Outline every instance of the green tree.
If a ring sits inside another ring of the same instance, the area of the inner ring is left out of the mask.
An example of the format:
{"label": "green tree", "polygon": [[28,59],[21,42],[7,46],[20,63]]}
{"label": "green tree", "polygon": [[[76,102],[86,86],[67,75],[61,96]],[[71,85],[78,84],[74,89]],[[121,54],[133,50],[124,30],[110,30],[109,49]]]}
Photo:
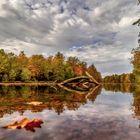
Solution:
{"label": "green tree", "polygon": [[8,70],[9,72],[8,73],[9,81],[15,81],[17,77],[18,71],[17,57],[17,56],[12,53],[8,53],[8,57],[9,61],[8,59],[9,63],[9,67]]}
{"label": "green tree", "polygon": [[[4,77],[2,76],[6,77],[4,76],[9,74],[8,73],[9,68],[8,70],[9,66],[9,61],[8,56],[2,48],[0,51],[0,74],[1,80],[6,78],[2,78]],[[6,79],[8,80],[8,76],[6,76],[7,78]]]}
{"label": "green tree", "polygon": [[30,73],[29,69],[25,68],[23,70],[22,68],[21,76],[21,80],[25,82],[29,81],[31,78],[31,71]]}
{"label": "green tree", "polygon": [[3,83],[4,82],[8,82],[9,81],[8,76],[7,74],[4,74],[2,78]]}
{"label": "green tree", "polygon": [[62,53],[58,52],[54,57],[52,61],[52,66],[53,80],[61,81],[65,79],[65,66],[64,61],[65,59]]}
{"label": "green tree", "polygon": [[41,55],[33,55],[29,58],[28,65],[29,66],[27,66],[31,73],[31,76],[32,80],[41,80],[44,75],[44,66],[45,58]]}

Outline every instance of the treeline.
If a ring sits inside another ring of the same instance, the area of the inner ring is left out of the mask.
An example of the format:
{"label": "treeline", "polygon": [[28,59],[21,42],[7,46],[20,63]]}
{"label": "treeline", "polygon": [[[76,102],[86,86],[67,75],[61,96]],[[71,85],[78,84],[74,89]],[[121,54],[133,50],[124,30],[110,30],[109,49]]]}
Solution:
{"label": "treeline", "polygon": [[46,58],[42,55],[33,55],[29,57],[22,51],[19,55],[15,55],[14,53],[8,53],[1,49],[0,52],[0,82],[7,82],[20,81],[24,82],[35,81],[53,81],[57,82],[74,77],[78,76],[85,75],[85,71],[89,71],[91,74],[96,80],[100,82],[101,80],[101,74],[98,72],[93,64],[88,67],[87,66],[86,62],[81,61],[76,57],[69,57],[66,59],[63,54],[59,52],[55,55],[53,56],[49,56]]}
{"label": "treeline", "polygon": [[133,70],[132,73],[127,73],[129,74],[124,73],[119,75],[116,74],[104,77],[103,81],[105,82],[103,83],[140,83],[140,46],[138,47],[137,48],[132,50],[132,53],[133,55],[131,59],[131,62],[133,66]]}
{"label": "treeline", "polygon": [[132,50],[132,53],[133,55],[131,59],[131,62],[133,66],[133,70],[132,73],[124,74],[126,73],[124,73],[120,75],[115,74],[113,75],[104,77],[103,81],[105,82],[103,83],[140,83],[140,46],[138,47],[137,48]]}
{"label": "treeline", "polygon": [[125,73],[118,75],[119,74],[115,74],[108,76],[107,76],[103,79],[104,83],[134,83],[135,81],[135,77],[133,73],[128,74],[130,73],[126,74]]}
{"label": "treeline", "polygon": [[132,50],[132,53],[133,55],[131,59],[131,62],[133,66],[133,70],[132,73],[126,73],[128,74],[124,73],[119,75],[116,74],[104,77],[103,81],[105,82],[103,83],[140,83],[140,47],[136,47],[138,48]]}

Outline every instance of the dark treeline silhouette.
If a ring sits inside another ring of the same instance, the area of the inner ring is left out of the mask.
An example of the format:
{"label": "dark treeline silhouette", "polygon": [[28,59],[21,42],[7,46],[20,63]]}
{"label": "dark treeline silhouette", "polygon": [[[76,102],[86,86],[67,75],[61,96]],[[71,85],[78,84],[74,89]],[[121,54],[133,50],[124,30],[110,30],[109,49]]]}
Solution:
{"label": "dark treeline silhouette", "polygon": [[12,53],[8,53],[1,49],[0,52],[0,82],[12,82],[19,81],[23,82],[42,81],[52,81],[59,82],[73,77],[85,75],[85,71],[90,71],[91,75],[98,81],[100,82],[101,80],[101,74],[98,72],[93,64],[88,67],[87,66],[86,62],[81,61],[76,57],[68,57],[66,60],[63,54],[59,52],[54,56],[50,56],[46,58],[42,55],[33,55],[29,57],[27,57],[23,51],[18,55],[16,55]]}

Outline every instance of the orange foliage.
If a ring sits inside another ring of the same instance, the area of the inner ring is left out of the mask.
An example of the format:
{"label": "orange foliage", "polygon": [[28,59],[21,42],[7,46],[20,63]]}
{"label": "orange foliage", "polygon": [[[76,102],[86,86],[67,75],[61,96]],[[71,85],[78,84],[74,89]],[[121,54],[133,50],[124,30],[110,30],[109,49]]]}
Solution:
{"label": "orange foliage", "polygon": [[78,65],[76,65],[75,67],[74,65],[73,71],[74,69],[74,74],[77,76],[82,76],[84,72],[84,70],[82,66]]}

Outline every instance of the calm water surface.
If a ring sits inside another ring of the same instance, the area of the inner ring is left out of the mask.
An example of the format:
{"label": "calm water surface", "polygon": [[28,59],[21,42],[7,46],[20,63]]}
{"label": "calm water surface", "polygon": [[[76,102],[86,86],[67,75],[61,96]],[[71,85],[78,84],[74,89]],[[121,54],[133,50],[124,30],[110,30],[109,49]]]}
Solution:
{"label": "calm water surface", "polygon": [[[75,93],[71,93],[61,90],[62,89],[57,90],[53,88],[41,87],[0,87],[0,127],[17,120],[21,120],[22,118],[26,117],[30,119],[37,118],[42,119],[44,123],[43,123],[41,128],[36,128],[34,132],[28,131],[24,129],[15,130],[7,129],[0,128],[0,139],[3,140],[140,140],[140,103],[140,91],[137,87],[133,88],[130,86],[108,86],[108,85],[103,88],[97,88],[94,92],[87,95],[82,95]],[[43,103],[40,105],[33,105],[29,103],[34,101],[38,101]]]}

